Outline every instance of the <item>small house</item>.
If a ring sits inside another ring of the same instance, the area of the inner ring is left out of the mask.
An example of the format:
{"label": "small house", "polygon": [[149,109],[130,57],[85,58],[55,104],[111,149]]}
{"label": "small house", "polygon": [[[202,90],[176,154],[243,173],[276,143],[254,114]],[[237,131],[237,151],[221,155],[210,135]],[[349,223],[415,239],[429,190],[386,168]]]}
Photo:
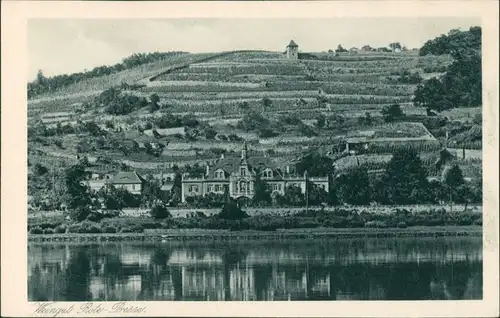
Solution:
{"label": "small house", "polygon": [[118,173],[111,179],[110,184],[117,188],[122,188],[127,190],[133,194],[141,194],[142,189],[145,182],[144,178],[134,171],[131,172],[123,171]]}
{"label": "small house", "polygon": [[362,152],[368,149],[369,145],[369,140],[365,137],[352,137],[346,139],[345,147],[345,151],[349,153],[354,153],[354,154]]}

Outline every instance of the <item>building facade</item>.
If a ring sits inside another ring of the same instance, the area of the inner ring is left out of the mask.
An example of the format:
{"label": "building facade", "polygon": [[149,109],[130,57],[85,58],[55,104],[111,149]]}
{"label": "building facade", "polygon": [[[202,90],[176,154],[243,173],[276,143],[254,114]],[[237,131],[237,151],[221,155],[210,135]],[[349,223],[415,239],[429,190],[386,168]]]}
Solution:
{"label": "building facade", "polygon": [[298,46],[292,39],[289,44],[286,48],[286,55],[288,59],[298,59]]}
{"label": "building facade", "polygon": [[283,168],[278,166],[270,157],[248,157],[248,151],[245,143],[241,153],[241,157],[222,157],[213,164],[206,166],[206,171],[204,175],[200,177],[192,177],[187,174],[182,174],[182,202],[186,202],[186,197],[199,196],[204,196],[210,193],[223,194],[228,191],[230,197],[237,199],[242,198],[252,199],[255,193],[255,184],[257,173],[270,189],[272,195],[278,194],[283,195],[287,187],[292,186],[299,187],[304,194],[306,190],[306,180],[311,182],[328,192],[328,176],[322,177],[309,177],[305,174],[301,175],[294,173],[293,169],[288,165]]}
{"label": "building facade", "polygon": [[133,194],[141,194],[145,181],[138,173],[134,172],[119,172],[111,179],[109,183],[113,185],[114,187],[118,188],[122,188],[127,190]]}

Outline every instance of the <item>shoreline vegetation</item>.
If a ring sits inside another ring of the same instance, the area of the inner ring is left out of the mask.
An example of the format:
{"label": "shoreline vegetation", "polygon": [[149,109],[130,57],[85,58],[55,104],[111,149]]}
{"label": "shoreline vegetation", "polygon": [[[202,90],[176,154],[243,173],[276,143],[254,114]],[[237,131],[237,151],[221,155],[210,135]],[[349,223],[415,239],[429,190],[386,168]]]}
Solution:
{"label": "shoreline vegetation", "polygon": [[235,242],[257,240],[315,239],[333,239],[366,238],[409,237],[425,237],[482,236],[482,226],[471,225],[473,226],[421,226],[403,229],[399,228],[347,228],[283,229],[271,232],[250,230],[236,232],[228,230],[189,229],[185,230],[151,229],[141,233],[76,233],[28,235],[28,242],[33,243],[95,243],[134,241],[153,242],[190,242],[213,241],[225,241],[230,240]]}
{"label": "shoreline vegetation", "polygon": [[277,239],[325,238],[417,236],[455,236],[478,235],[482,232],[482,214],[472,210],[451,212],[444,209],[417,210],[400,208],[389,210],[385,213],[372,213],[354,208],[345,208],[304,210],[283,215],[262,215],[250,216],[236,206],[224,208],[218,215],[208,216],[200,212],[187,217],[176,218],[169,216],[159,218],[147,217],[107,217],[92,221],[70,222],[62,216],[32,219],[28,219],[28,241],[48,242],[69,242],[80,241],[97,242],[135,240],[147,241],[190,240],[222,240],[227,239],[236,240],[272,238]]}

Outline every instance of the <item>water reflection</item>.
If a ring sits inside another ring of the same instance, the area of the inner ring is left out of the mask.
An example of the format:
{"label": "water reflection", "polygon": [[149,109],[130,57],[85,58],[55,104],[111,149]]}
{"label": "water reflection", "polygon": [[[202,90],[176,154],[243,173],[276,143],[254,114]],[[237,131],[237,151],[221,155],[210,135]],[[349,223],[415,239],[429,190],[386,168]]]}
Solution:
{"label": "water reflection", "polygon": [[463,238],[327,240],[307,241],[232,243],[194,244],[146,244],[128,243],[93,245],[42,245],[30,244],[28,251],[28,291],[30,301],[127,300],[345,300],[404,300],[447,299],[482,299],[482,251],[481,238]]}

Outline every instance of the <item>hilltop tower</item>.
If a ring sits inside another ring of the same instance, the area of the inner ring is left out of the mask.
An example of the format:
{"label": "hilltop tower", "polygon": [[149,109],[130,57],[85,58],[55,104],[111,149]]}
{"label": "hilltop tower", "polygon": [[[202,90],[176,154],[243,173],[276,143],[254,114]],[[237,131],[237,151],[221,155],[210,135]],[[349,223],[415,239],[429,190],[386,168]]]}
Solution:
{"label": "hilltop tower", "polygon": [[289,44],[286,48],[286,55],[288,59],[294,59],[294,60],[298,59],[298,46],[292,39]]}

